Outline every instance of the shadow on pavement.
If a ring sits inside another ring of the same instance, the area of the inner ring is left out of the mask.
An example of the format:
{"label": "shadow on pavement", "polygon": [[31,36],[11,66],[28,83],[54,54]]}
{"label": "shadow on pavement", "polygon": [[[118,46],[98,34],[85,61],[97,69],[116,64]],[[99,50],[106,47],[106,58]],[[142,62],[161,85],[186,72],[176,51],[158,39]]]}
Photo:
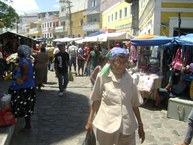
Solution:
{"label": "shadow on pavement", "polygon": [[163,110],[167,110],[167,105],[165,101],[162,101],[159,106],[160,107],[155,107],[155,101],[151,99],[144,99],[144,102],[140,107],[150,110],[161,110],[159,111]]}
{"label": "shadow on pavement", "polygon": [[[88,97],[82,94],[72,92],[68,91],[64,96],[60,97],[58,95],[58,91],[54,90],[46,90],[37,93],[37,97],[34,116],[33,114],[32,119],[32,124],[33,128],[32,131],[24,132],[20,132],[20,130],[24,125],[24,120],[19,118],[16,128],[12,141],[10,145],[52,145],[67,144],[64,142],[68,142],[70,137],[71,141],[75,140],[80,139],[80,145],[82,140],[76,136],[84,132],[85,130],[85,124],[86,124],[89,112],[89,102]],[[84,134],[82,137],[84,138]]]}

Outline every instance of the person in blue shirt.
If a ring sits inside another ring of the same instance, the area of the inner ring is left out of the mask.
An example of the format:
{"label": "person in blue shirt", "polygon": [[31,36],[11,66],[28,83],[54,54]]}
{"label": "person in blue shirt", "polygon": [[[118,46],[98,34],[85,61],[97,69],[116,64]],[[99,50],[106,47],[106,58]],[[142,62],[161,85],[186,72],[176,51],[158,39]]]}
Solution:
{"label": "person in blue shirt", "polygon": [[176,144],[174,145],[189,145],[191,142],[193,135],[193,109],[192,109],[189,115],[188,120],[188,126],[186,134],[184,138],[184,141],[180,142],[182,143]]}
{"label": "person in blue shirt", "polygon": [[33,75],[33,69],[32,60],[30,59],[31,51],[30,47],[26,45],[20,45],[18,48],[18,57],[17,61],[18,65],[16,67],[13,73],[11,87],[10,85],[9,92],[11,95],[11,103],[10,101],[11,107],[11,111],[16,118],[20,117],[24,117],[25,119],[25,125],[23,129],[23,130],[27,130],[31,129],[31,115],[34,111],[35,101],[36,100],[35,83]]}

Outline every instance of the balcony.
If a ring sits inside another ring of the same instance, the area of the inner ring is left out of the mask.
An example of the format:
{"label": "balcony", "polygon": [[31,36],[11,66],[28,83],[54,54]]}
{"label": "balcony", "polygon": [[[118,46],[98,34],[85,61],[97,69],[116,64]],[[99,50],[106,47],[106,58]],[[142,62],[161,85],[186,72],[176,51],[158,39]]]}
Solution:
{"label": "balcony", "polygon": [[41,33],[41,29],[39,28],[32,28],[29,30],[29,34],[36,34]]}
{"label": "balcony", "polygon": [[58,33],[66,31],[65,26],[57,26],[59,27],[55,27],[55,32]]}
{"label": "balcony", "polygon": [[90,31],[96,31],[100,30],[100,23],[98,22],[89,22],[91,23],[84,24],[83,27],[83,31],[87,31],[85,32]]}

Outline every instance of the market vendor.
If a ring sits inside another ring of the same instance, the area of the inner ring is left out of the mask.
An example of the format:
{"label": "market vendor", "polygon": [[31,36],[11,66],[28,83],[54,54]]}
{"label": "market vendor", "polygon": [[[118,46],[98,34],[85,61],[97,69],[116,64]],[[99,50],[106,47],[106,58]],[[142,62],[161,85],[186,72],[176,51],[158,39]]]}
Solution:
{"label": "market vendor", "polygon": [[159,88],[157,89],[157,93],[155,102],[155,106],[154,107],[158,108],[160,104],[160,100],[166,100],[168,103],[168,99],[171,97],[179,96],[183,94],[185,91],[187,85],[186,84],[186,80],[185,82],[182,78],[182,74],[183,74],[181,69],[177,68],[172,68],[171,77],[170,75],[169,81],[165,88]]}

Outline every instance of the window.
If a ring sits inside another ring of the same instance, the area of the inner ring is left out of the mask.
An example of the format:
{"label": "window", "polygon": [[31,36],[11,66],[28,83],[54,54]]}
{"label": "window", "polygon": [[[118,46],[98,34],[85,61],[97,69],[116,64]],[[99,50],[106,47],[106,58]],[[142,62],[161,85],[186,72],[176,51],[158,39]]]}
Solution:
{"label": "window", "polygon": [[52,27],[52,22],[50,22],[50,27]]}
{"label": "window", "polygon": [[62,7],[61,10],[61,12],[64,12],[66,10],[65,7]]}
{"label": "window", "polygon": [[80,26],[84,25],[83,24],[83,19],[81,19],[80,22]]}
{"label": "window", "polygon": [[130,15],[132,15],[132,5],[130,5]]}
{"label": "window", "polygon": [[96,1],[98,0],[92,0],[91,7],[96,7]]}
{"label": "window", "polygon": [[111,14],[111,21],[115,20],[113,18],[113,14]]}
{"label": "window", "polygon": [[125,7],[124,10],[124,17],[127,17],[127,7]]}
{"label": "window", "polygon": [[108,16],[108,23],[110,23],[110,16]]}
{"label": "window", "polygon": [[115,12],[115,20],[117,20],[117,12]]}
{"label": "window", "polygon": [[122,19],[122,10],[120,10],[119,13],[119,18]]}

